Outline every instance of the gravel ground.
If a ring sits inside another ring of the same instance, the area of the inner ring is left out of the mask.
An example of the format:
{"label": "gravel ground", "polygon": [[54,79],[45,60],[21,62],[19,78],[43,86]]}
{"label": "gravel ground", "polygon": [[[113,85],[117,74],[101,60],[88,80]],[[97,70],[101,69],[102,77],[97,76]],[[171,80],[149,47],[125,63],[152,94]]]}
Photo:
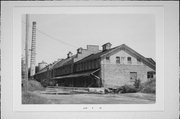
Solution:
{"label": "gravel ground", "polygon": [[39,92],[33,92],[40,96],[44,97],[48,99],[54,104],[151,104],[155,103],[155,95],[153,94],[134,93],[130,94],[42,94]]}

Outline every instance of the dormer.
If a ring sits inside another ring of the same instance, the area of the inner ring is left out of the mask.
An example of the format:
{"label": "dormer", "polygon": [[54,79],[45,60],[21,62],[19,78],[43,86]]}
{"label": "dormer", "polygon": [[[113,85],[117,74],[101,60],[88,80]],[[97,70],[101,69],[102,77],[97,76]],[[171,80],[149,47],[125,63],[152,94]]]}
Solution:
{"label": "dormer", "polygon": [[68,58],[72,57],[73,53],[69,51],[67,55],[67,59]]}
{"label": "dormer", "polygon": [[81,47],[77,49],[77,54],[82,54],[82,52],[83,48]]}
{"label": "dormer", "polygon": [[111,49],[112,44],[108,42],[109,43],[107,43],[103,45],[102,46],[103,51],[105,51]]}

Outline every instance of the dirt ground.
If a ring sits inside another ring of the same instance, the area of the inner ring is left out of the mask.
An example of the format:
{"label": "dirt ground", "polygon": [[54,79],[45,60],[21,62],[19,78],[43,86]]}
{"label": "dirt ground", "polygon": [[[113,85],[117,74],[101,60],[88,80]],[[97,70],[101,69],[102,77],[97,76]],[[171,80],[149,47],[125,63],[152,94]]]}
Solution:
{"label": "dirt ground", "polygon": [[51,104],[151,104],[155,103],[155,95],[153,94],[136,93],[118,94],[43,94],[39,92],[33,92],[36,94],[40,96],[44,97],[48,99],[53,103]]}

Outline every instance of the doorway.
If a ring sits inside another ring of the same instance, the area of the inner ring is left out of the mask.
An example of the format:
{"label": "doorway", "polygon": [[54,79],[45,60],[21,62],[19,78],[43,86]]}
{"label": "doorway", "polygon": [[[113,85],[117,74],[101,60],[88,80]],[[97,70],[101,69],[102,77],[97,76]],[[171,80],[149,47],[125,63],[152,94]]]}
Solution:
{"label": "doorway", "polygon": [[130,81],[134,82],[137,78],[137,72],[130,72]]}

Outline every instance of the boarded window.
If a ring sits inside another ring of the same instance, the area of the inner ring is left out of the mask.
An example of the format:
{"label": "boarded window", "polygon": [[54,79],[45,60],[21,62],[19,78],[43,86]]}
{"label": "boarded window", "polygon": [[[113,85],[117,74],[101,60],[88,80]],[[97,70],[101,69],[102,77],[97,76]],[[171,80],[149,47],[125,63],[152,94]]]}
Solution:
{"label": "boarded window", "polygon": [[119,64],[120,62],[120,57],[116,57],[116,63]]}

